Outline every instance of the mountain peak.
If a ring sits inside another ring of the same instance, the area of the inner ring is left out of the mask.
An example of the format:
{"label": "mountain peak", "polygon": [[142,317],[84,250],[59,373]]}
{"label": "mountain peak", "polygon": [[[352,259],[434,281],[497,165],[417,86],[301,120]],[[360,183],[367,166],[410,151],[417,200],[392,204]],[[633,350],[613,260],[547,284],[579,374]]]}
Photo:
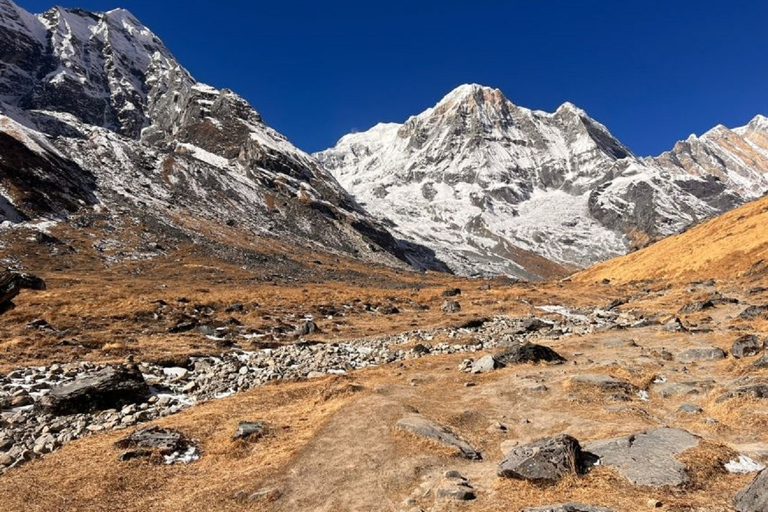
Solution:
{"label": "mountain peak", "polygon": [[435,108],[446,107],[470,103],[478,104],[487,103],[495,103],[497,104],[509,101],[500,90],[494,88],[472,83],[474,84],[464,84],[457,87],[442,98],[437,104]]}

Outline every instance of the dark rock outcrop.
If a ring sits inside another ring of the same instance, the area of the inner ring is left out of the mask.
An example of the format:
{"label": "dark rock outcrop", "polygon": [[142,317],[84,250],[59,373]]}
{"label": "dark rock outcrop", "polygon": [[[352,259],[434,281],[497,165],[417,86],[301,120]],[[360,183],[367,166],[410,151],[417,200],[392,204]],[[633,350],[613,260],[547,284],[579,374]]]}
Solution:
{"label": "dark rock outcrop", "polygon": [[150,390],[140,371],[134,366],[110,366],[96,372],[87,374],[76,380],[53,388],[50,393],[43,398],[41,403],[44,411],[54,415],[68,415],[122,407],[127,404],[143,402],[150,394]]}
{"label": "dark rock outcrop", "polygon": [[575,438],[565,434],[517,447],[511,450],[497,468],[497,476],[539,482],[547,482],[552,483],[569,474],[578,474],[583,472],[585,468],[585,463],[580,444]]}

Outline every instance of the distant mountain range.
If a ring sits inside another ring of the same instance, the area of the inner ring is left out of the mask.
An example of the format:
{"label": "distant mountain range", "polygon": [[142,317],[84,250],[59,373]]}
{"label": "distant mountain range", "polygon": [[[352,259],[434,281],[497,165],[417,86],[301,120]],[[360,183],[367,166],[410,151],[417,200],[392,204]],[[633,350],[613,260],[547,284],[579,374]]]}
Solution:
{"label": "distant mountain range", "polygon": [[457,272],[464,274],[504,273],[527,278],[547,277],[554,268],[543,263],[542,258],[566,267],[583,267],[618,255],[668,235],[762,195],[768,187],[768,119],[758,116],[745,127],[732,130],[719,126],[700,137],[693,136],[657,158],[638,158],[602,125],[568,102],[550,114],[513,105],[499,90],[477,85],[462,85],[447,95],[438,104],[401,124],[380,124],[365,132],[346,135],[332,148],[314,155],[364,207],[382,219],[397,235],[430,247]]}
{"label": "distant mountain range", "polygon": [[462,85],[430,109],[399,124],[380,124],[366,132],[344,136],[334,148],[309,156],[263,122],[262,118],[241,96],[196,82],[149,29],[122,8],[103,13],[57,7],[34,16],[8,0],[0,0],[0,222],[18,223],[43,219],[65,221],[78,212],[98,210],[190,230],[188,219],[198,219],[295,244],[392,264],[473,275],[504,274],[530,279],[558,276],[641,246],[762,195],[768,188],[768,119],[758,116],[747,126],[733,130],[720,126],[699,137],[692,137],[657,158],[639,158],[581,109],[567,103],[551,114],[517,107],[498,90],[476,85]]}

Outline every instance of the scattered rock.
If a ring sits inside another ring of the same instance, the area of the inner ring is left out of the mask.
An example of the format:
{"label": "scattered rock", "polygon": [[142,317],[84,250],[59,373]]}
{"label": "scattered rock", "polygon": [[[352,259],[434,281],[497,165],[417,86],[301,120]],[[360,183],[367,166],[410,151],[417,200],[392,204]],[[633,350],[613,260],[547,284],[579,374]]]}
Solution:
{"label": "scattered rock", "polygon": [[411,432],[418,436],[434,440],[444,445],[458,449],[463,457],[472,460],[482,460],[482,454],[447,428],[439,425],[421,416],[415,415],[410,415],[398,421],[397,427]]}
{"label": "scattered rock", "polygon": [[299,336],[306,336],[314,333],[318,331],[317,325],[312,321],[306,321],[301,325],[297,328],[296,333]]}
{"label": "scattered rock", "polygon": [[717,398],[716,402],[721,403],[730,399],[744,397],[755,399],[764,399],[768,398],[768,385],[764,384],[754,384],[752,385],[744,386],[725,393]]}
{"label": "scattered rock", "polygon": [[442,292],[442,297],[454,297],[460,295],[461,295],[462,291],[458,288],[453,288],[455,289],[448,289]]}
{"label": "scattered rock", "polygon": [[489,372],[501,367],[505,366],[499,362],[491,355],[486,355],[474,361],[470,370],[472,374],[479,374]]}
{"label": "scattered rock", "polygon": [[721,360],[726,358],[727,354],[722,349],[715,347],[704,347],[702,348],[694,348],[688,349],[678,354],[676,358],[678,362],[684,363],[701,362]]}
{"label": "scattered rock", "polygon": [[689,330],[687,329],[679,318],[676,317],[664,324],[662,328],[664,331],[671,332],[685,332]]}
{"label": "scattered rock", "polygon": [[535,317],[533,318],[528,318],[522,321],[519,332],[524,333],[530,333],[552,328],[553,324],[544,320]]}
{"label": "scattered rock", "polygon": [[567,360],[552,349],[548,347],[531,343],[526,343],[522,345],[512,348],[503,352],[496,354],[495,359],[500,363],[504,365],[545,362],[556,364],[561,364]]}
{"label": "scattered rock", "polygon": [[601,465],[616,467],[621,474],[634,484],[654,487],[683,485],[690,480],[685,467],[675,456],[698,445],[699,439],[686,431],[672,428],[660,428],[653,430],[619,438],[597,441],[588,444],[585,449],[599,457]]}
{"label": "scattered rock", "polygon": [[764,343],[757,335],[745,335],[738,338],[733,344],[731,350],[731,354],[736,358],[742,358],[757,355],[764,349]]}
{"label": "scattered rock", "polygon": [[744,310],[741,314],[739,314],[738,318],[743,319],[753,319],[765,315],[768,310],[768,305],[761,305],[759,306],[755,305],[751,305]]}
{"label": "scattered rock", "polygon": [[567,504],[552,505],[541,507],[527,508],[520,512],[616,512],[611,509],[600,507],[590,506],[578,503],[565,503]]}
{"label": "scattered rock", "polygon": [[241,421],[239,424],[237,429],[233,436],[233,441],[242,439],[245,440],[256,440],[261,438],[265,434],[266,428],[262,422],[257,422]]}
{"label": "scattered rock", "polygon": [[188,452],[190,448],[195,448],[194,443],[178,431],[157,426],[149,426],[137,430],[128,436],[115,443],[116,447],[122,450],[128,450],[120,455],[120,461],[127,461],[135,458],[163,456],[166,463]]}
{"label": "scattered rock", "polygon": [[570,377],[566,382],[567,386],[575,389],[584,388],[588,389],[591,388],[603,392],[616,393],[635,394],[639,389],[627,381],[604,374],[583,374]]}
{"label": "scattered rock", "polygon": [[579,442],[574,438],[565,434],[513,448],[499,465],[497,469],[498,476],[539,482],[554,482],[568,474],[578,474],[583,472],[584,468],[583,456]]}
{"label": "scattered rock", "polygon": [[134,366],[109,366],[94,373],[86,374],[77,380],[61,385],[55,386],[41,401],[43,409],[46,413],[57,415],[75,414],[121,407],[127,404],[140,402],[146,399],[150,394],[149,388],[141,372]]}
{"label": "scattered rock", "polygon": [[762,470],[748,486],[737,494],[733,501],[734,508],[739,512],[764,512],[768,511],[768,470]]}
{"label": "scattered rock", "polygon": [[460,311],[461,309],[459,302],[452,300],[445,300],[442,306],[442,311],[446,313],[455,313]]}

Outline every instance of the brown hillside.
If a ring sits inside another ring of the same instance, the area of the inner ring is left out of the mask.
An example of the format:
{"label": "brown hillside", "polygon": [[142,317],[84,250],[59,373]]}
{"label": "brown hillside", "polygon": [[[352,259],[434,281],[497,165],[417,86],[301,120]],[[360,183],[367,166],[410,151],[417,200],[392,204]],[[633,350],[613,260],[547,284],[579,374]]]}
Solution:
{"label": "brown hillside", "polygon": [[656,279],[672,281],[686,281],[712,279],[731,279],[743,276],[758,267],[768,256],[768,198],[762,198],[695,227],[681,234],[667,238],[642,250],[592,267],[573,276],[574,281],[584,283],[607,279],[617,283]]}

